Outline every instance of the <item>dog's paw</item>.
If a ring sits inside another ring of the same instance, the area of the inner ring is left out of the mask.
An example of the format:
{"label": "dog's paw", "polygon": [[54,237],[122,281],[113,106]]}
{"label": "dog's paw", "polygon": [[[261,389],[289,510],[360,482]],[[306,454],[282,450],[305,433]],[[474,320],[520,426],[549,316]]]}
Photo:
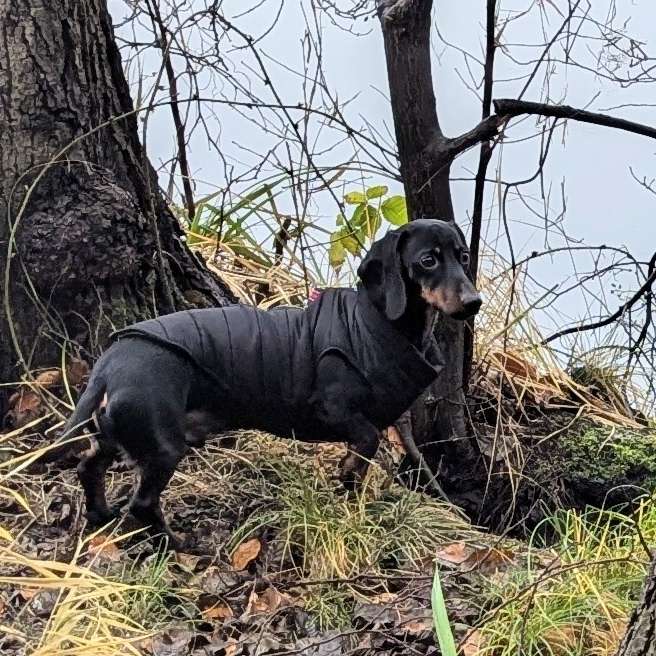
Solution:
{"label": "dog's paw", "polygon": [[356,497],[361,486],[361,482],[360,478],[349,473],[347,476],[343,472],[334,477],[338,485],[335,491],[339,494],[344,496],[350,500]]}
{"label": "dog's paw", "polygon": [[100,511],[93,509],[86,512],[87,525],[92,528],[99,528],[117,519],[121,516],[121,506],[113,506],[104,511]]}

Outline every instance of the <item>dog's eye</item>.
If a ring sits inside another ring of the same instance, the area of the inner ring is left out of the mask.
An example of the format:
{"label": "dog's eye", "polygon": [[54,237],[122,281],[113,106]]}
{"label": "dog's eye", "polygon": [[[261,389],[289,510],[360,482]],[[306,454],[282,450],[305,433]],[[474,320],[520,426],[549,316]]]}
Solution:
{"label": "dog's eye", "polygon": [[435,254],[430,253],[423,255],[420,259],[420,263],[423,268],[427,269],[431,269],[435,268],[438,264],[438,260]]}
{"label": "dog's eye", "polygon": [[460,255],[460,260],[463,267],[468,267],[470,263],[470,256],[469,252],[465,251],[462,251]]}

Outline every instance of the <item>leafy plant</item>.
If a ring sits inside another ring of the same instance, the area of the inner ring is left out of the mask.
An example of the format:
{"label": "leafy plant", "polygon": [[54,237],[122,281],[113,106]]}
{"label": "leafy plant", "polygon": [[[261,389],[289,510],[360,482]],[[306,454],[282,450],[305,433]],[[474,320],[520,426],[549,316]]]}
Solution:
{"label": "leafy plant", "polygon": [[386,197],[389,188],[383,184],[367,188],[364,192],[355,191],[349,193],[344,196],[345,203],[353,208],[350,218],[346,218],[343,213],[338,214],[336,221],[337,229],[330,234],[329,262],[331,267],[337,271],[341,268],[349,254],[356,257],[360,255],[367,244],[375,240],[377,234],[384,220],[395,227],[405,224],[408,220],[406,202],[403,196],[396,195]]}

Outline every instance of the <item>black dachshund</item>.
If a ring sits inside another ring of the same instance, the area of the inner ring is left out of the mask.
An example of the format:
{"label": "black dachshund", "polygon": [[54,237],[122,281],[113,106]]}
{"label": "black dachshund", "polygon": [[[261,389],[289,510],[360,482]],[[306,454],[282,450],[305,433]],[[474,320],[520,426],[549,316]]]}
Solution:
{"label": "black dachshund", "polygon": [[160,508],[160,496],[188,448],[201,444],[206,434],[234,428],[252,428],[306,441],[345,441],[351,449],[341,464],[340,479],[350,489],[366,474],[368,462],[376,453],[380,431],[395,422],[436,377],[441,366],[426,356],[436,311],[461,320],[475,314],[481,306],[481,297],[467,277],[469,255],[460,232],[445,221],[417,220],[389,233],[373,244],[358,270],[361,283],[357,289],[328,289],[305,309],[284,308],[262,311],[244,305],[179,312],[139,323],[115,333],[116,342],[100,358],[64,434],[71,437],[94,417],[98,432],[92,448],[82,459],[77,470],[86,495],[87,517],[91,524],[105,523],[117,515],[107,507],[104,480],[107,467],[124,451],[140,467],[141,480],[130,506],[132,515],[156,532],[166,534],[173,549],[180,545],[168,528]]}

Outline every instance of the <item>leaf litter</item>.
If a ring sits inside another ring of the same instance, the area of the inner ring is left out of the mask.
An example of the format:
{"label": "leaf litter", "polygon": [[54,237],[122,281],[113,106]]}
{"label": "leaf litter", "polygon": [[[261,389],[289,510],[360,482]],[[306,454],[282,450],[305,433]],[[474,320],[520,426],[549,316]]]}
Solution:
{"label": "leaf litter", "polygon": [[[429,596],[435,560],[444,564],[444,596],[459,640],[465,639],[480,614],[477,604],[487,573],[514,561],[512,548],[473,528],[446,505],[396,485],[384,467],[374,466],[362,493],[353,499],[344,496],[333,479],[344,450],[339,445],[313,446],[281,441],[259,433],[239,433],[237,449],[228,450],[212,444],[190,456],[174,477],[165,499],[165,510],[178,534],[191,534],[201,553],[179,553],[161,558],[140,534],[121,541],[122,525],[113,525],[87,540],[75,564],[99,578],[137,586],[112,606],[145,630],[140,638],[123,627],[111,631],[143,654],[178,656],[183,654],[244,656],[282,653],[356,656],[436,653]],[[31,500],[35,518],[14,505],[0,516],[0,524],[19,537],[11,547],[36,560],[72,562],[84,535],[80,492],[74,471],[50,466],[44,471],[23,475],[15,481]],[[2,653],[11,656],[33,650],[36,636],[45,635],[62,602],[57,588],[35,608],[29,605],[45,591],[35,590],[30,601],[20,594],[25,588],[13,583],[30,574],[25,567],[6,565],[0,555],[0,577],[13,581],[0,592],[5,611],[1,622],[26,638],[6,637]],[[113,469],[109,495],[129,493],[132,475],[119,467]],[[390,450],[401,449],[392,437]],[[383,453],[379,459],[385,465],[390,459]]]}

